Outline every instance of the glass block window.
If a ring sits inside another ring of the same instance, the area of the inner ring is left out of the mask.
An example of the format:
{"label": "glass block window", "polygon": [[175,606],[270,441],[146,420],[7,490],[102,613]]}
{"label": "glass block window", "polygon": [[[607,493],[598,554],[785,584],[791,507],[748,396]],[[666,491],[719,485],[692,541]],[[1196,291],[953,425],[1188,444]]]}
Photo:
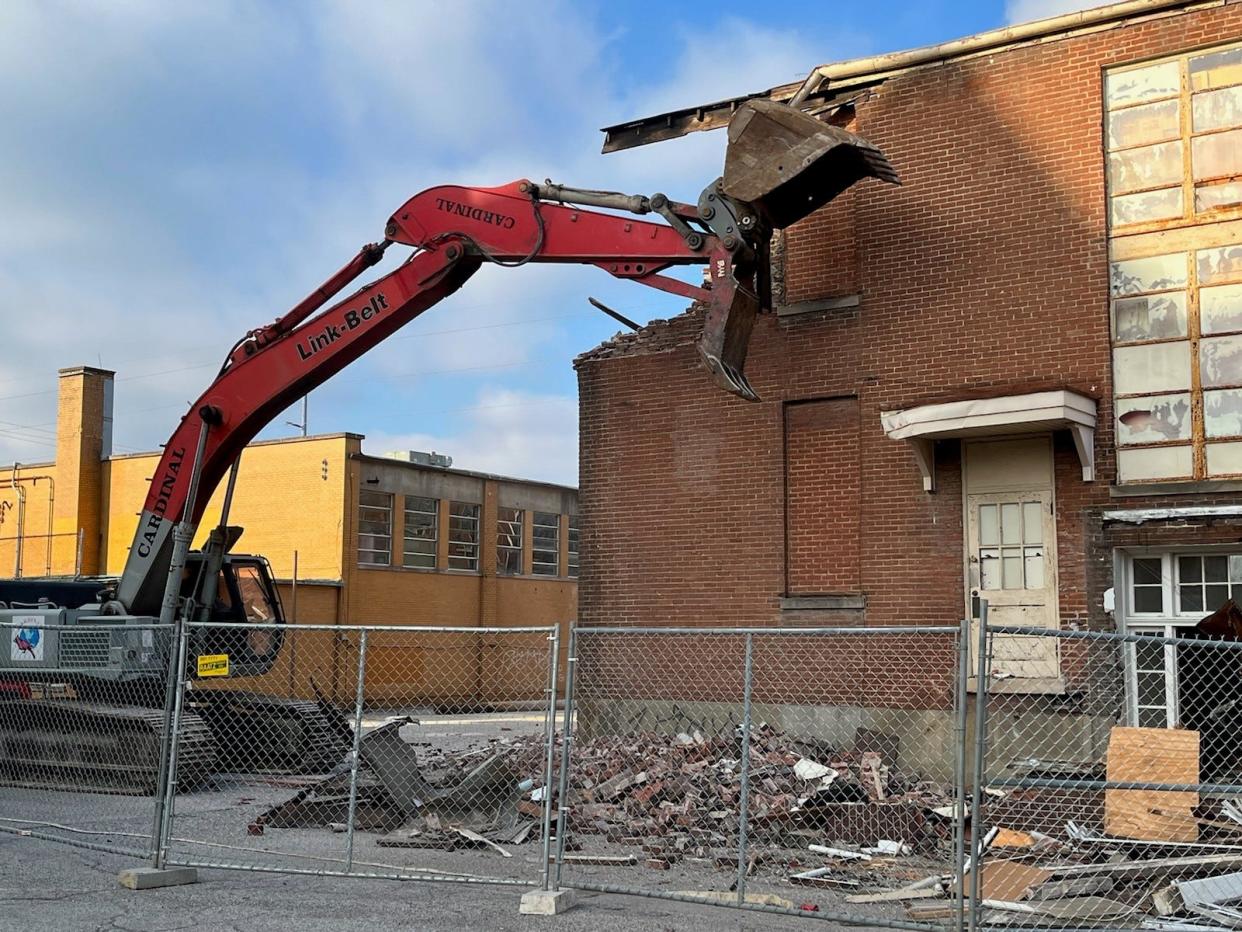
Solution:
{"label": "glass block window", "polygon": [[434,569],[436,564],[439,518],[439,503],[437,499],[413,496],[405,496],[404,502],[403,565],[407,567],[430,569]]}
{"label": "glass block window", "polygon": [[359,515],[358,560],[360,565],[377,566],[387,566],[391,564],[392,524],[393,495],[386,493],[364,490],[359,493]]}
{"label": "glass block window", "polygon": [[568,515],[567,544],[567,575],[571,578],[577,578],[579,574],[579,525],[577,515]]}
{"label": "glass block window", "polygon": [[559,576],[559,527],[560,517],[559,513],[533,512],[533,551],[532,572],[537,575]]}
{"label": "glass block window", "polygon": [[497,547],[497,574],[518,575],[522,573],[524,511],[520,509],[506,508],[498,508]]}
{"label": "glass block window", "polygon": [[477,571],[479,559],[479,525],[480,505],[471,503],[450,502],[448,561],[449,569]]}

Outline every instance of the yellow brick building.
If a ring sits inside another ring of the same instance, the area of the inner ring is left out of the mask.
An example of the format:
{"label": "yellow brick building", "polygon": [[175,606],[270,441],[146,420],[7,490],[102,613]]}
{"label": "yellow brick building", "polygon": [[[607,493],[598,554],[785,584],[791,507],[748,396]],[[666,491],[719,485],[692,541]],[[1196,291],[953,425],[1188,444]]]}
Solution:
{"label": "yellow brick building", "polygon": [[[265,555],[272,564],[288,620],[295,624],[359,624],[479,627],[566,626],[577,614],[577,489],[369,455],[361,451],[362,436],[349,433],[254,442],[243,453],[229,522],[246,528],[235,551]],[[112,371],[85,367],[60,370],[55,461],[0,467],[0,576],[117,575],[123,568],[158,453],[111,454]],[[414,671],[433,663],[442,669],[424,671],[423,679],[462,680],[463,692],[511,699],[539,685],[543,670],[506,674],[494,669],[456,669],[483,647],[427,652],[393,636],[377,640],[368,671],[368,692],[397,699],[410,688]],[[298,637],[297,642],[321,644],[298,659],[283,657],[276,673],[306,692],[311,668],[323,667],[329,639]],[[219,519],[221,487],[200,524],[199,541]],[[350,677],[336,675],[316,682],[335,693],[353,692]]]}

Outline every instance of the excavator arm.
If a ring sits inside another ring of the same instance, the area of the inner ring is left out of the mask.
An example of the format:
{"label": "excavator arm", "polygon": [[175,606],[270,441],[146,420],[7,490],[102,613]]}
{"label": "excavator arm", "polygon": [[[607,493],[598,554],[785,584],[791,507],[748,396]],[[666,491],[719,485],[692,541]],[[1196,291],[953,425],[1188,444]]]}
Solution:
{"label": "excavator arm", "polygon": [[[746,202],[730,195],[728,161],[725,177],[706,188],[695,206],[658,196],[646,197],[520,181],[494,188],[443,186],[422,191],[403,204],[387,222],[384,242],[364,246],[352,260],[290,311],[264,327],[250,332],[231,350],[217,377],[194,403],[162,450],[115,598],[129,614],[159,614],[173,552],[173,527],[184,520],[196,527],[213,492],[244,448],[278,413],[458,289],[486,262],[512,267],[530,262],[594,265],[611,274],[690,299],[707,307],[699,353],[716,384],[744,399],[758,399],[742,371],[751,330],[761,304],[766,304],[767,246],[772,229],[799,217],[798,193],[789,194],[794,165],[779,167],[781,215],[774,221],[760,199]],[[864,175],[882,176],[851,152],[875,152],[865,142],[807,117],[815,127],[837,134],[820,146],[823,156],[850,163],[835,171],[839,191]],[[398,243],[415,249],[400,266],[325,309],[327,304]],[[707,271],[700,287],[661,273],[677,265],[702,265]],[[804,215],[826,199],[807,193]],[[588,210],[582,205],[627,211],[631,217]],[[653,212],[664,222],[637,219]],[[747,167],[752,191],[754,165]],[[803,151],[798,158],[813,164]]]}

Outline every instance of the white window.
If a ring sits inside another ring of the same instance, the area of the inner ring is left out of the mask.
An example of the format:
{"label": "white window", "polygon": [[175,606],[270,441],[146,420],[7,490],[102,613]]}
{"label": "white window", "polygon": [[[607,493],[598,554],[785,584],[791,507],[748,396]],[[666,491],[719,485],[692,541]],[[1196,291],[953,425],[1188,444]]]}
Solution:
{"label": "white window", "polygon": [[391,562],[392,527],[392,494],[365,490],[359,494],[359,532],[358,559],[360,565],[388,566]]}
{"label": "white window", "polygon": [[[1168,638],[1185,637],[1188,630],[1221,607],[1228,598],[1242,599],[1242,551],[1193,551],[1137,552],[1124,560],[1124,598],[1121,604],[1127,633]],[[1139,642],[1127,645],[1127,694],[1131,723],[1142,727],[1178,727],[1182,716],[1179,700],[1179,651],[1185,650],[1177,645],[1154,642]]]}
{"label": "white window", "polygon": [[439,501],[437,499],[414,496],[405,496],[403,566],[410,567],[432,569],[436,568],[436,557],[439,519],[438,512]]}
{"label": "white window", "polygon": [[480,505],[471,503],[450,502],[450,517],[448,563],[450,569],[477,571],[479,554],[479,519]]}
{"label": "white window", "polygon": [[533,512],[533,551],[532,572],[537,575],[557,576],[559,572],[559,527],[560,517],[559,513]]}
{"label": "white window", "polygon": [[524,510],[500,507],[498,511],[497,546],[497,573],[505,575],[520,575],[522,571]]}

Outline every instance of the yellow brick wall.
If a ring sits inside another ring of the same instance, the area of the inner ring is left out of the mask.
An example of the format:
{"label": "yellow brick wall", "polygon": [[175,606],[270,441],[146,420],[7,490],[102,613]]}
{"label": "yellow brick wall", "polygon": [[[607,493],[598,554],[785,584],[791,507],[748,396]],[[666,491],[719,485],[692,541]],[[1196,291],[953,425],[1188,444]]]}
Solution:
{"label": "yellow brick wall", "polygon": [[[49,509],[56,484],[55,464],[45,464],[23,465],[17,470],[18,482],[15,488],[12,482],[14,471],[11,466],[0,469],[0,577],[12,577],[18,572],[18,546],[19,524],[21,528],[21,576],[47,575],[58,570],[55,550],[49,551],[48,544],[56,541],[48,536],[52,522]],[[66,569],[72,573],[72,562]]]}
{"label": "yellow brick wall", "polygon": [[[229,521],[246,529],[235,550],[267,556],[277,577],[292,577],[294,549],[298,551],[300,579],[341,579],[348,456],[357,450],[358,438],[340,435],[261,443],[245,448]],[[122,571],[151,476],[159,461],[155,453],[110,459],[106,466],[106,514],[104,530],[104,566],[113,575]],[[225,486],[222,481],[204,515],[194,545],[198,546],[219,519]]]}

